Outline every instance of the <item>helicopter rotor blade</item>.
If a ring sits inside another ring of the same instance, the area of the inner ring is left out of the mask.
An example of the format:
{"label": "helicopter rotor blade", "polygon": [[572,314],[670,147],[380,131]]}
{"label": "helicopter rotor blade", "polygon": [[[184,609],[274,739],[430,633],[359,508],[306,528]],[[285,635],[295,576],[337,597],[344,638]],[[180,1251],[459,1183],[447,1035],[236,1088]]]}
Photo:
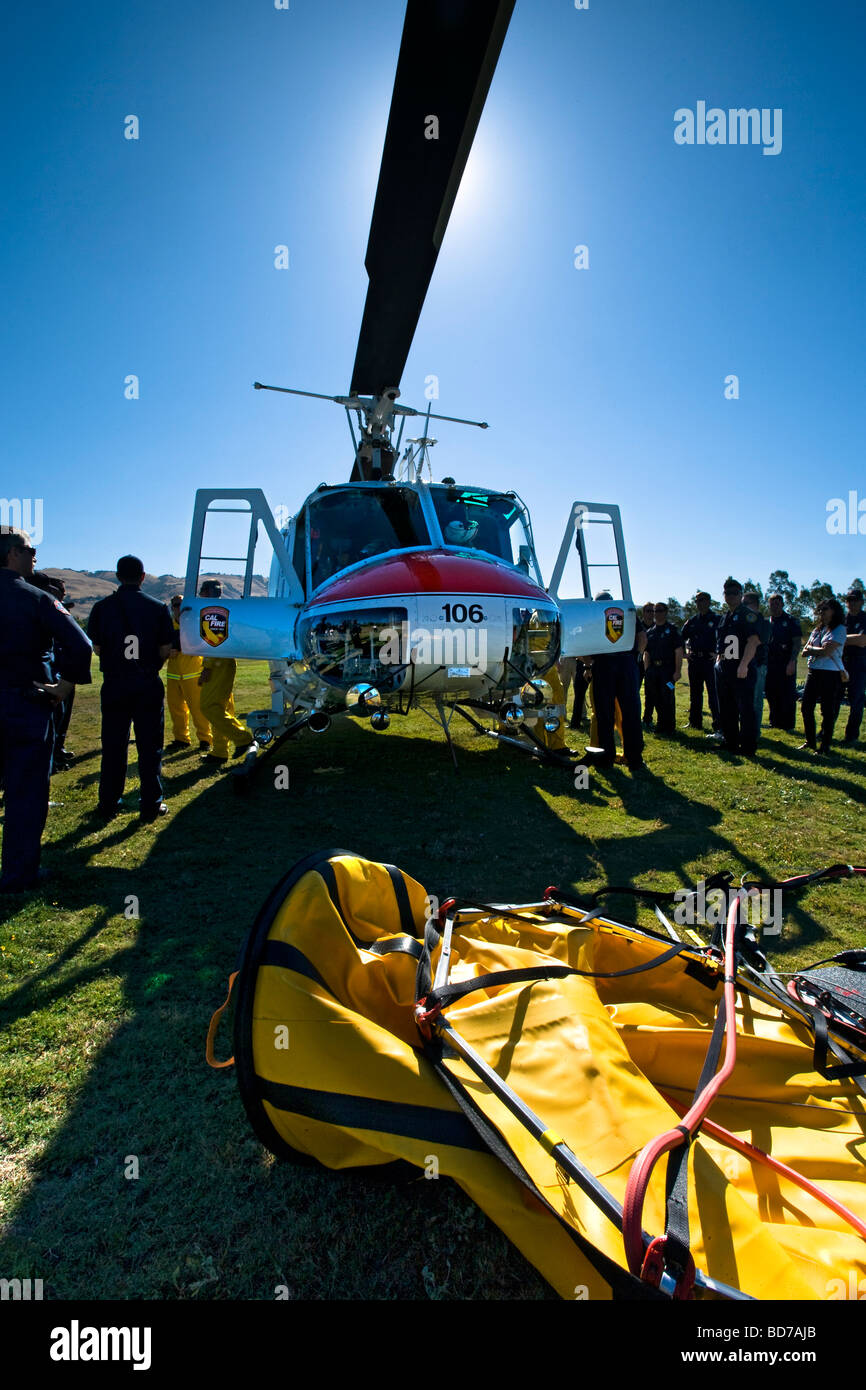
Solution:
{"label": "helicopter rotor blade", "polygon": [[369,283],[350,391],[379,397],[386,389],[398,386],[514,5],[514,0],[408,0],[406,15],[365,262]]}

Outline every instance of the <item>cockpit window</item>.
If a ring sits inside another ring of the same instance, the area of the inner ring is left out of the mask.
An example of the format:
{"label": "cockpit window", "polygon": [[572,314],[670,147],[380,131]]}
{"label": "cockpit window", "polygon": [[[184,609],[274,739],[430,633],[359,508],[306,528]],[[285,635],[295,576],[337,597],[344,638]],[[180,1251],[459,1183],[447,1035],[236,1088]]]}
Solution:
{"label": "cockpit window", "polygon": [[497,493],[451,486],[434,486],[430,490],[446,544],[481,550],[529,573],[532,553],[520,506],[514,497]]}
{"label": "cockpit window", "polygon": [[409,489],[386,486],[381,488],[345,488],[330,490],[316,496],[309,504],[309,528],[312,571],[312,585],[314,589],[346,567],[389,551],[429,545],[430,541],[418,496]]}

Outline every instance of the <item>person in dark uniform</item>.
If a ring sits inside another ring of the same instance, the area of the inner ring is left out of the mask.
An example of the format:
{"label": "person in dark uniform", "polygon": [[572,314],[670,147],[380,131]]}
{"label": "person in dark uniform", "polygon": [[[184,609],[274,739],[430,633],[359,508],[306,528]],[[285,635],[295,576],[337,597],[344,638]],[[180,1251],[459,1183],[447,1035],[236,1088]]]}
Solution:
{"label": "person in dark uniform", "polygon": [[849,714],[842,741],[846,745],[853,745],[859,737],[866,696],[866,615],[864,611],[864,597],[862,589],[853,588],[846,594],[846,629],[848,634],[843,651],[843,659],[849,675],[848,688]]}
{"label": "person in dark uniform", "polygon": [[117,814],[126,779],[130,726],[134,728],[139,768],[141,822],[151,822],[168,810],[162,798],[161,765],[164,736],[164,688],[158,673],[172,650],[173,626],[167,606],[140,591],[145,572],[140,558],[127,555],[118,560],[117,571],[119,586],[114,594],[95,603],[88,621],[88,632],[99,658],[104,678],[101,695],[102,721],[102,753],[97,814],[107,821]]}
{"label": "person in dark uniform", "polygon": [[784,611],[783,597],[778,593],[769,595],[770,633],[767,645],[767,662],[766,693],[769,715],[769,727],[793,732],[796,724],[796,679],[797,659],[802,643],[802,631],[800,621]]}
{"label": "person in dark uniform", "polygon": [[90,683],[91,643],[58,600],[28,583],[36,551],[25,533],[5,527],[0,532],[0,759],[6,787],[0,889],[3,893],[27,891],[39,885],[40,840],[47,818],[54,733],[53,713],[57,705],[71,694],[75,683]]}
{"label": "person in dark uniform", "polygon": [[684,623],[681,633],[684,641],[687,661],[690,698],[688,727],[699,730],[703,729],[703,694],[706,687],[713,732],[717,733],[720,729],[718,704],[715,686],[714,669],[717,630],[722,617],[710,610],[711,596],[705,591],[699,591],[695,597],[697,612]]}
{"label": "person in dark uniform", "polygon": [[759,643],[754,659],[756,677],[754,694],[757,734],[760,735],[763,719],[764,696],[767,675],[768,645],[770,630],[769,621],[760,613],[760,597],[755,591],[748,591],[743,594],[743,603],[756,615],[759,638]]}
{"label": "person in dark uniform", "polygon": [[754,696],[756,675],[754,659],[760,640],[757,617],[742,601],[743,589],[738,581],[730,577],[725,581],[724,596],[728,609],[718,628],[715,672],[723,742],[715,746],[751,758],[755,755],[758,738]]}
{"label": "person in dark uniform", "polygon": [[[645,634],[653,625],[654,617],[653,603],[649,602],[642,606],[639,616]],[[644,666],[643,657],[644,645],[639,652],[635,653],[638,672],[638,684],[639,692],[644,680]],[[646,724],[651,725],[652,708],[647,715],[646,709],[643,717]]]}
{"label": "person in dark uniform", "polygon": [[[56,705],[53,713],[54,731],[54,749],[52,759],[52,773],[68,769],[71,765],[74,754],[65,747],[65,738],[69,727],[74,699],[74,686],[72,693]],[[30,580],[33,586],[49,594],[54,599],[58,599],[66,608],[64,583],[43,571],[34,570]],[[58,660],[62,660],[62,653],[55,642],[55,650]],[[73,607],[75,603],[70,603],[67,607]]]}
{"label": "person in dark uniform", "polygon": [[[635,639],[631,649],[620,651],[610,649],[586,659],[585,664],[591,675],[593,705],[597,729],[598,748],[602,750],[590,760],[597,766],[613,766],[616,758],[615,735],[616,705],[619,705],[624,759],[629,767],[635,771],[643,766],[643,739],[636,655],[640,655],[646,648],[646,630],[640,618],[636,615]],[[596,601],[611,601],[612,597],[608,590],[596,595]]]}
{"label": "person in dark uniform", "polygon": [[679,629],[668,621],[668,605],[657,602],[654,606],[654,626],[647,631],[647,643],[644,655],[646,705],[644,719],[647,723],[646,709],[654,706],[658,713],[657,732],[664,734],[675,733],[675,685],[680,679],[684,645]]}

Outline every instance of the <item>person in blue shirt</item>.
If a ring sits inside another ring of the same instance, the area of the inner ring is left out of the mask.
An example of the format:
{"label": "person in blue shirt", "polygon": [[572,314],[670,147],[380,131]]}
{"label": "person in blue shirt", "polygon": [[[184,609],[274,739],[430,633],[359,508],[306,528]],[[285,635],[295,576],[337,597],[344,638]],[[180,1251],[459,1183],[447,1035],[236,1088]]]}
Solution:
{"label": "person in blue shirt", "polygon": [[91,643],[59,601],[28,582],[33,573],[36,550],[25,532],[3,527],[0,531],[0,756],[5,788],[5,811],[0,869],[0,893],[31,891],[41,883],[41,839],[48,813],[55,708],[72,694],[75,683],[90,683]]}
{"label": "person in blue shirt", "polygon": [[[821,604],[816,614],[818,621],[803,649],[803,654],[807,656],[809,671],[801,702],[801,710],[806,741],[799,747],[825,754],[829,753],[835,724],[841,701],[842,681],[846,671],[843,659],[847,635],[845,616],[840,603],[833,598]],[[820,703],[822,719],[821,729],[816,743],[815,706]]]}

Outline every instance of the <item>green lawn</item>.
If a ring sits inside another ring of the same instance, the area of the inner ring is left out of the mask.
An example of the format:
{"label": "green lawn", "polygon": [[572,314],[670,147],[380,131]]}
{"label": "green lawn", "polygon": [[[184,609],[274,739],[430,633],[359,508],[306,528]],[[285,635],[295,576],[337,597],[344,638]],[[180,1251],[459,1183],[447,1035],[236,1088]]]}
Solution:
{"label": "green lawn", "polygon": [[[271,884],[300,857],[326,846],[396,863],[436,894],[516,901],[537,897],[548,883],[596,888],[606,881],[674,889],[720,868],[778,876],[840,860],[863,861],[865,752],[844,750],[819,763],[796,750],[801,738],[765,731],[756,765],[719,758],[695,732],[647,740],[647,772],[597,771],[586,791],[574,791],[570,776],[458,729],[460,772],[454,775],[446,747],[422,714],[395,720],[385,735],[342,719],[324,736],[304,735],[275,755],[290,768],[290,788],[278,791],[268,768],[245,800],[234,796],[224,774],[202,770],[196,752],[169,756],[165,766],[170,815],[160,824],[140,829],[134,813],[105,826],[90,820],[98,775],[98,687],[79,691],[69,739],[78,756],[72,770],[55,777],[43,861],[52,871],[50,890],[2,907],[0,978],[3,1245],[0,1276],[43,1278],[46,1298],[272,1299],[277,1284],[307,1298],[548,1298],[551,1290],[452,1183],[418,1180],[395,1188],[368,1178],[277,1165],[254,1139],[240,1104],[232,1071],[213,1073],[203,1061],[207,1019],[221,1001],[240,941]],[[791,902],[784,935],[770,947],[785,969],[866,941],[866,890],[858,880],[819,887]],[[242,662],[235,693],[239,711],[269,702],[261,665]],[[630,905],[609,900],[605,910],[629,917]],[[678,723],[686,719],[686,690],[678,688]],[[138,1159],[138,1180],[123,1176],[130,1155]],[[135,763],[128,796],[136,812]]]}

